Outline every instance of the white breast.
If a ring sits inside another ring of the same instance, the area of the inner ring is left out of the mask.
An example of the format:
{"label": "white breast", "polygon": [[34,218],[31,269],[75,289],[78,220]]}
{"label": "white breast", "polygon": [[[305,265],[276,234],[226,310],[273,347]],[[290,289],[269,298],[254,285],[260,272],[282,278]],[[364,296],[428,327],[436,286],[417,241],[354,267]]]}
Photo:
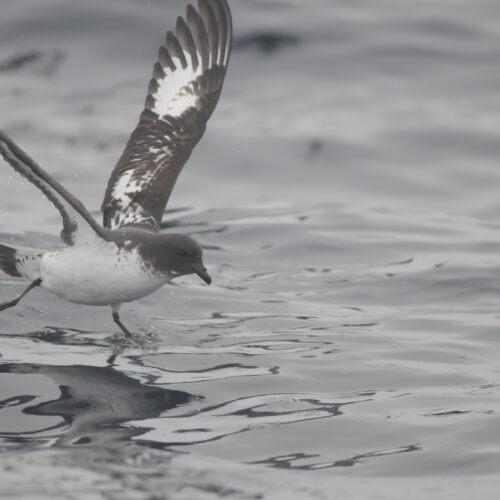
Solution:
{"label": "white breast", "polygon": [[168,278],[155,275],[146,271],[142,265],[136,250],[128,251],[118,249],[115,244],[101,241],[95,243],[71,247],[58,252],[48,253],[43,255],[40,268],[43,287],[71,302],[92,305],[110,305],[133,301],[148,295],[168,282]]}

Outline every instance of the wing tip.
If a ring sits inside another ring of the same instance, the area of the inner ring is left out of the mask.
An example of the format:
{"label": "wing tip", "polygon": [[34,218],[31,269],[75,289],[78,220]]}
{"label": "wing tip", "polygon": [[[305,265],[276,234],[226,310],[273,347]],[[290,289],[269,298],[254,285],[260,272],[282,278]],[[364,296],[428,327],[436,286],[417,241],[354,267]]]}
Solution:
{"label": "wing tip", "polygon": [[[175,109],[174,113],[182,112],[182,108],[168,105],[183,87],[194,86],[188,93],[194,92],[200,98],[207,93],[217,92],[222,87],[228,65],[232,42],[232,18],[227,0],[198,0],[198,11],[190,2],[187,6],[185,16],[177,16],[175,31],[167,31],[164,44],[160,47],[157,60],[153,69],[153,78],[149,83],[147,96],[144,107],[162,118]],[[175,76],[176,71],[186,71],[180,78]],[[151,120],[151,113],[146,117]]]}
{"label": "wing tip", "polygon": [[[169,30],[166,36],[165,43],[160,49],[158,60],[163,70],[169,68],[173,71],[178,68],[171,59],[177,58],[180,60],[182,68],[186,69],[188,62],[185,56],[187,52],[191,57],[191,64],[195,73],[201,63],[204,72],[215,65],[227,68],[232,44],[232,17],[230,8],[226,0],[198,0],[198,10],[190,2],[186,8],[185,16],[177,16],[175,32]],[[165,78],[162,73],[158,77]]]}

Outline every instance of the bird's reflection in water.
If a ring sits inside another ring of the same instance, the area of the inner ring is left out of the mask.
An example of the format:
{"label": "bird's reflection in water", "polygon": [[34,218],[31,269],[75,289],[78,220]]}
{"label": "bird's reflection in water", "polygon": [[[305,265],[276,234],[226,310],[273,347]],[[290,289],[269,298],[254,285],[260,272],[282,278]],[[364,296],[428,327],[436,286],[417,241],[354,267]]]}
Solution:
{"label": "bird's reflection in water", "polygon": [[148,352],[150,353],[156,351],[160,345],[160,343],[154,335],[149,335],[140,337],[136,337],[132,340],[125,338],[121,334],[118,338],[116,337],[110,341],[111,353],[107,360],[108,365],[114,365],[119,356],[130,349],[139,349],[144,353]]}
{"label": "bird's reflection in water", "polygon": [[[128,421],[136,421],[158,417],[162,413],[190,401],[194,397],[189,393],[148,386],[117,371],[110,367],[70,366],[49,366],[30,364],[2,364],[0,368],[0,372],[8,373],[40,375],[50,378],[60,389],[60,397],[54,400],[43,402],[33,406],[25,407],[22,411],[25,415],[42,416],[60,416],[63,420],[60,425],[51,426],[55,430],[61,426],[66,427],[67,431],[57,436],[56,445],[88,445],[128,439],[141,434],[147,430],[137,426],[131,427],[120,425]],[[25,441],[28,436],[36,439],[36,423],[32,423],[32,428],[24,429],[14,433],[4,431],[0,422],[0,436],[15,441]],[[26,395],[19,394],[15,399],[19,401],[26,401]]]}

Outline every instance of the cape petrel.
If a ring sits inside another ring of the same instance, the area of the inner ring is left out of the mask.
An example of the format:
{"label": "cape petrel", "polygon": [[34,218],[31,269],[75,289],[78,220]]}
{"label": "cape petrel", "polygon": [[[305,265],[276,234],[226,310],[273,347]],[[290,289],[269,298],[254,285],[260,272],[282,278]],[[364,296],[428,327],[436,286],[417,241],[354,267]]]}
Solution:
{"label": "cape petrel", "polygon": [[220,96],[229,60],[232,41],[232,23],[230,10],[226,0],[199,0],[197,9],[188,4],[185,18],[178,17],[175,32],[167,32],[165,44],[160,47],[158,59],[149,86],[144,110],[109,180],[102,205],[103,226],[92,217],[83,204],[20,149],[4,132],[0,131],[0,153],[13,168],[40,189],[59,211],[63,221],[61,237],[67,248],[43,253],[14,249],[0,244],[0,268],[9,275],[27,278],[32,282],[21,295],[0,305],[0,311],[14,306],[33,288],[40,286],[71,302],[89,305],[111,305],[113,320],[128,338],[131,334],[121,321],[119,311],[121,304],[139,299],[157,290],[177,276],[195,273],[209,285],[212,281],[202,261],[202,249],[196,241],[187,235],[159,233],[160,223],[168,200],[179,174],[202,135]]}

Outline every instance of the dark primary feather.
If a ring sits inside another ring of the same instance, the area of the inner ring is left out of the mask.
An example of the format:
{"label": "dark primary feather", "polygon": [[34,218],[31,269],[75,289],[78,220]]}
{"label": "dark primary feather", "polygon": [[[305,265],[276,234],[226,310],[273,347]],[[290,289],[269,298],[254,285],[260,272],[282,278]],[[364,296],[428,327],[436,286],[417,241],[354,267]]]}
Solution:
{"label": "dark primary feather", "polygon": [[0,268],[7,274],[11,276],[20,277],[21,275],[16,267],[16,250],[7,246],[0,244]]}
{"label": "dark primary feather", "polygon": [[145,106],[137,126],[131,136],[123,153],[111,175],[102,205],[104,226],[113,229],[126,226],[139,226],[158,232],[163,213],[178,176],[195,146],[203,135],[208,120],[214,110],[220,95],[229,60],[232,38],[232,24],[230,11],[226,0],[199,0],[198,10],[189,5],[184,19],[178,17],[175,34],[168,31],[165,44],[161,47],[149,86]]}
{"label": "dark primary feather", "polygon": [[80,237],[91,237],[95,234],[107,240],[106,232],[92,217],[81,202],[70,193],[57,181],[46,172],[19,148],[4,132],[0,130],[0,153],[7,162],[19,173],[40,189],[59,211],[63,220],[63,229],[61,233],[61,238],[66,244],[71,245]]}

